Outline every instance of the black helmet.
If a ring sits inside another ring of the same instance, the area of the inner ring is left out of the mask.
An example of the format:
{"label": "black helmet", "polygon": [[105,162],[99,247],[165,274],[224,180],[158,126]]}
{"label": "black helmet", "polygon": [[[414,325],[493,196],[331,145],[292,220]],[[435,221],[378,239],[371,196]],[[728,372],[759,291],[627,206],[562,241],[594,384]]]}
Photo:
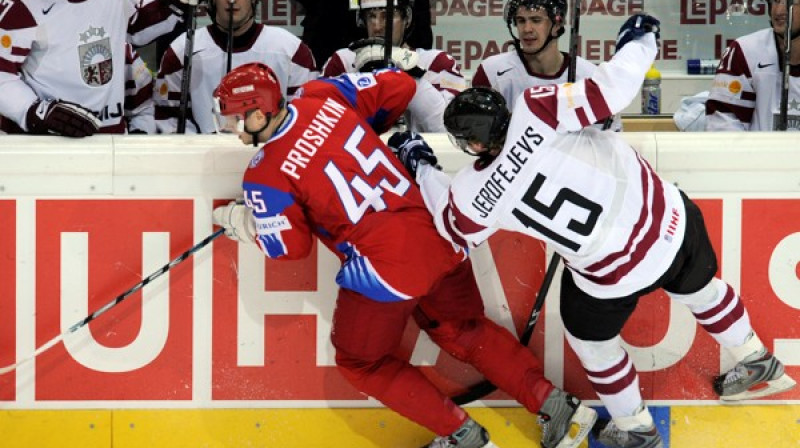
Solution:
{"label": "black helmet", "polygon": [[566,24],[567,4],[567,0],[508,0],[504,9],[504,18],[509,29],[514,25],[514,19],[520,6],[523,6],[529,9],[543,9],[548,15],[551,21],[554,25],[558,23],[562,25],[558,33],[559,38],[565,31],[564,25]]}
{"label": "black helmet", "polygon": [[470,155],[479,155],[469,149],[469,142],[480,142],[487,148],[503,147],[510,119],[510,114],[503,96],[498,92],[490,88],[482,87],[472,87],[461,92],[453,98],[444,111],[444,124],[452,143]]}

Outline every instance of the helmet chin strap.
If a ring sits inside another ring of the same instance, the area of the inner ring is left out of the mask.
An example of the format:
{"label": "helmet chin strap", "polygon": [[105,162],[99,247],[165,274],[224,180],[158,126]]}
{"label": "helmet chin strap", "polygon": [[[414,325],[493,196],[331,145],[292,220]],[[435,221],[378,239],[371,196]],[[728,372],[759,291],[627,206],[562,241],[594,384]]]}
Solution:
{"label": "helmet chin strap", "polygon": [[245,131],[251,136],[253,147],[257,147],[259,143],[263,143],[258,141],[258,137],[269,125],[272,119],[272,115],[268,115],[265,123],[262,127],[255,131],[250,131],[245,124]]}

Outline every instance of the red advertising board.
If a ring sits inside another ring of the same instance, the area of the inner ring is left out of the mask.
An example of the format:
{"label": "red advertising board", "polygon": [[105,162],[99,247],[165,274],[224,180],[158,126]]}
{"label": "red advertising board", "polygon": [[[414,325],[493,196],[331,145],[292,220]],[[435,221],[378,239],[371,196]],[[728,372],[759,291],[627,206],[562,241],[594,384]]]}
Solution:
{"label": "red advertising board", "polygon": [[[0,365],[6,366],[15,363],[16,341],[16,224],[16,200],[0,200],[0,348]],[[14,371],[0,377],[0,400],[13,400],[16,396],[14,387],[16,378]]]}
{"label": "red advertising board", "polygon": [[[357,404],[367,400],[340,376],[332,361],[328,331],[335,297],[335,259],[318,245],[307,259],[289,262],[270,261],[255,249],[221,237],[205,249],[208,268],[196,267],[192,258],[165,273],[163,281],[133,295],[35,360],[34,401],[81,402],[103,400],[168,403],[196,400],[198,396],[217,401],[257,402],[265,407],[278,402],[343,400]],[[20,222],[16,200],[0,200],[0,341],[0,365],[13,364],[17,346],[41,346],[92,311],[98,309],[203,238],[195,233],[195,212],[194,199],[135,200],[48,199],[35,201],[35,222]],[[776,340],[793,342],[799,340],[800,302],[786,291],[798,291],[800,279],[800,200],[754,199],[698,199],[723,273],[739,277],[725,280],[738,285],[754,326],[768,347],[774,348]],[[661,291],[644,297],[622,333],[637,365],[645,400],[714,400],[710,379],[719,372],[720,349],[680,304],[674,304]],[[475,272],[481,283],[497,278],[500,285],[487,300],[487,307],[511,317],[506,323],[522,333],[547,265],[543,244],[520,235],[500,232],[489,241],[489,263],[484,256]],[[584,399],[596,399],[576,358],[561,337],[556,310],[544,310],[530,346],[545,361],[548,372],[563,372],[563,378],[551,378]],[[438,350],[420,368],[435,382],[452,393],[481,379],[477,373]],[[409,325],[398,355],[410,361],[425,343],[414,324]],[[18,332],[17,300],[35,300],[35,330]],[[13,373],[0,377],[0,400],[14,402],[21,386]],[[741,247],[740,273],[722,269],[723,251],[736,254]],[[210,328],[198,328],[197,306],[209,306]],[[18,271],[19,251],[31,246],[22,259],[35,259],[35,269]],[[34,244],[18,244],[17,228],[30,229]],[[18,344],[18,335],[35,334],[35,341]],[[724,209],[725,201],[741,202],[741,217],[736,207]],[[800,399],[800,390],[781,395],[781,399]],[[210,331],[208,347],[194,339]],[[723,222],[735,224],[740,219],[740,230],[723,229]],[[800,367],[789,364],[786,370],[798,377]],[[34,297],[18,297],[22,291],[35,291]],[[18,282],[32,282],[33,287],[19,288]],[[199,274],[213,278],[197,282]],[[501,393],[489,398],[506,399]]]}
{"label": "red advertising board", "polygon": [[[82,234],[87,236],[87,296],[76,300],[88,300],[88,309],[94,311],[139,282],[150,273],[143,268],[143,233],[148,232],[166,233],[169,237],[168,258],[162,264],[177,256],[193,244],[193,202],[189,200],[39,200],[36,209],[36,347],[42,345],[65,329],[62,320],[64,301],[77,299],[60,294],[66,279],[61,277],[76,271],[75,266],[66,265],[73,254],[61,253],[65,234]],[[77,362],[61,343],[36,358],[36,400],[188,400],[192,398],[192,323],[193,317],[192,263],[183,263],[169,271],[168,297],[159,297],[168,303],[166,324],[153,330],[164,334],[163,346],[150,348],[157,351],[156,357],[127,371],[111,372]],[[91,335],[89,344],[116,349],[129,358],[139,355],[128,349],[138,339],[149,335],[143,335],[142,294],[140,290],[89,325]]]}

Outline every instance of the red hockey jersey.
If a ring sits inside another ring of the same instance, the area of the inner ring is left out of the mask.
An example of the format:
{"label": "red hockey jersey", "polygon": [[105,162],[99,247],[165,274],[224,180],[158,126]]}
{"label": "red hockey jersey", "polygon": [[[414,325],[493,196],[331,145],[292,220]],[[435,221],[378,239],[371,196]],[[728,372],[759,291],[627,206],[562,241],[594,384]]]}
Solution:
{"label": "red hockey jersey", "polygon": [[335,280],[339,285],[379,301],[398,301],[425,294],[440,277],[454,268],[465,256],[464,252],[439,236],[419,191],[402,166],[373,130],[384,131],[402,114],[415,92],[415,80],[403,73],[391,69],[372,73],[348,74],[335,78],[312,81],[304,85],[300,97],[289,103],[287,117],[272,137],[252,159],[245,173],[243,184],[246,204],[254,210],[258,244],[267,257],[300,259],[308,254],[315,235],[344,262]]}

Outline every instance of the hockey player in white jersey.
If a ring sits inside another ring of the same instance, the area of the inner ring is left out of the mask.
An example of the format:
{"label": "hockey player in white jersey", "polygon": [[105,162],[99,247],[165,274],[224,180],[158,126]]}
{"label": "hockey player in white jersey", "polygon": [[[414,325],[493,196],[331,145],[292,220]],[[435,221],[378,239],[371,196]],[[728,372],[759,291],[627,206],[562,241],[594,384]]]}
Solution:
{"label": "hockey player in white jersey", "polygon": [[[233,45],[231,69],[252,62],[262,62],[272,68],[277,75],[284,97],[291,98],[302,84],[317,78],[319,74],[311,50],[298,38],[285,29],[257,23],[255,19],[258,0],[235,0],[233,4]],[[213,92],[227,71],[228,24],[230,19],[229,0],[210,0],[208,13],[213,23],[195,32],[191,70],[191,82],[187,112],[186,133],[214,133],[217,129],[213,112]],[[174,133],[177,129],[180,106],[182,79],[184,75],[183,60],[186,38],[185,33],[176,38],[162,56],[154,94],[156,106],[156,126],[159,133]]]}
{"label": "hockey player in white jersey", "polygon": [[[408,129],[418,132],[445,132],[442,118],[445,107],[454,96],[468,86],[455,59],[444,51],[433,49],[414,49],[407,44],[406,40],[414,26],[411,0],[395,0],[395,17],[393,27],[392,58],[394,63],[417,78],[417,92],[409,105],[405,118]],[[384,58],[383,38],[385,34],[385,24],[386,0],[351,0],[351,8],[358,10],[360,26],[366,27],[368,39],[355,43],[348,48],[338,49],[324,65],[322,75],[330,78],[348,72],[370,71],[381,66]]]}
{"label": "hockey player in white jersey", "polygon": [[722,55],[706,105],[706,131],[767,131],[776,130],[780,108],[783,88],[783,77],[785,45],[785,34],[788,21],[787,2],[794,2],[791,36],[791,65],[788,97],[787,130],[800,131],[800,0],[768,0],[771,27],[741,37],[732,42]]}
{"label": "hockey player in white jersey", "polygon": [[[504,11],[504,18],[508,31],[512,38],[513,46],[509,51],[491,56],[482,61],[476,70],[471,83],[473,87],[489,87],[501,93],[512,111],[516,100],[524,90],[536,86],[567,82],[570,59],[573,55],[559,51],[558,41],[565,31],[567,8],[567,0],[507,0]],[[582,79],[591,76],[596,69],[596,65],[575,54],[575,79]],[[614,121],[611,125],[613,130],[621,130],[621,120],[616,116]]]}
{"label": "hockey player in white jersey", "polygon": [[511,116],[500,93],[486,88],[470,88],[454,98],[444,115],[451,141],[479,158],[476,163],[461,170],[452,180],[435,167],[435,156],[419,136],[396,134],[388,141],[408,170],[414,174],[440,233],[458,245],[475,247],[499,229],[519,232],[547,242],[565,261],[561,287],[560,309],[568,342],[577,354],[594,389],[613,418],[594,428],[597,438],[608,447],[660,447],[664,444],[642,399],[635,367],[621,344],[620,331],[642,295],[662,287],[670,297],[688,306],[701,326],[732,354],[738,365],[715,379],[712,387],[722,400],[740,400],[764,396],[792,388],[795,383],[754,332],[741,299],[729,285],[714,277],[718,266],[699,208],[675,186],[661,179],[643,158],[616,133],[601,131],[589,125],[620,111],[634,99],[657,52],[657,20],[647,15],[634,15],[622,27],[617,42],[617,52],[609,62],[600,65],[592,77],[572,83],[528,88],[518,99]]}
{"label": "hockey player in white jersey", "polygon": [[126,70],[135,70],[138,64],[126,66],[127,42],[140,46],[173,30],[181,20],[178,0],[73,0],[67,1],[21,0],[0,2],[0,92],[0,111],[4,131],[83,137],[97,132],[124,133],[127,129],[124,110],[126,98]]}

